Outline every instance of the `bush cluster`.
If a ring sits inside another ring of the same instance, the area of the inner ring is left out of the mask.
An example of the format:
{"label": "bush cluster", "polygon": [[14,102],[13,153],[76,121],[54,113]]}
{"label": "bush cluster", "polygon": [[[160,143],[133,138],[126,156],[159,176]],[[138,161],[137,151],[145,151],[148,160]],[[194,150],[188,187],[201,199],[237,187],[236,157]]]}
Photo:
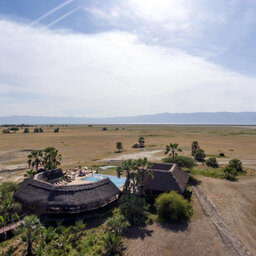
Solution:
{"label": "bush cluster", "polygon": [[206,164],[208,167],[217,168],[219,167],[219,165],[215,157],[211,157],[213,158],[210,158],[206,160]]}
{"label": "bush cluster", "polygon": [[187,221],[192,217],[193,213],[193,209],[189,202],[185,199],[184,200],[183,196],[174,191],[170,192],[161,194],[156,200],[155,205],[157,211],[158,217],[160,221],[175,223],[186,221]]}
{"label": "bush cluster", "polygon": [[[176,156],[174,162],[181,167],[188,168],[189,168],[189,169],[194,167],[195,165],[196,167],[196,164],[194,160],[195,159],[189,158],[191,157],[181,156]],[[174,161],[170,158],[166,158],[162,159],[164,163],[171,163]]]}
{"label": "bush cluster", "polygon": [[148,217],[148,211],[149,207],[146,203],[145,199],[136,195],[127,193],[120,198],[120,209],[126,220],[128,220],[131,225],[139,225],[144,224]]}

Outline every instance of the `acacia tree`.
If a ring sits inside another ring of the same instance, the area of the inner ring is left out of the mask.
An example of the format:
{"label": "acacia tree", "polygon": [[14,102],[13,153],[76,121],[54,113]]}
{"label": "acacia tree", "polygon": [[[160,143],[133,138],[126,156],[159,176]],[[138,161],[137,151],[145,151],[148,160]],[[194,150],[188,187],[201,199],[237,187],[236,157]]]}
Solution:
{"label": "acacia tree", "polygon": [[40,233],[40,231],[42,228],[42,226],[39,220],[36,215],[30,215],[32,216],[27,216],[24,218],[24,222],[18,227],[18,232],[23,234],[21,237],[23,242],[26,242],[27,244],[27,256],[31,256],[32,254],[32,246],[33,242]]}
{"label": "acacia tree", "polygon": [[123,148],[122,143],[123,142],[117,142],[116,145],[116,147],[119,153],[120,153]]}
{"label": "acacia tree", "polygon": [[172,156],[172,161],[174,164],[175,160],[175,159],[178,154],[177,152],[182,152],[182,149],[177,146],[180,144],[175,143],[171,143],[168,145],[166,145],[166,150],[164,154],[167,155],[168,153],[170,159]]}
{"label": "acacia tree", "polygon": [[29,167],[33,167],[34,168],[35,166],[36,171],[38,170],[39,166],[41,166],[43,163],[43,151],[41,150],[33,150],[28,156],[28,161]]}
{"label": "acacia tree", "polygon": [[138,140],[140,148],[144,148],[145,146],[145,141],[144,137],[141,136]]}
{"label": "acacia tree", "polygon": [[120,167],[118,167],[117,172],[119,178],[124,172],[126,176],[126,181],[124,186],[124,190],[127,192],[134,193],[139,193],[143,192],[144,178],[146,174],[152,176],[151,165],[152,164],[148,162],[147,158],[143,158],[145,159],[132,160],[130,159],[126,161],[123,161]]}

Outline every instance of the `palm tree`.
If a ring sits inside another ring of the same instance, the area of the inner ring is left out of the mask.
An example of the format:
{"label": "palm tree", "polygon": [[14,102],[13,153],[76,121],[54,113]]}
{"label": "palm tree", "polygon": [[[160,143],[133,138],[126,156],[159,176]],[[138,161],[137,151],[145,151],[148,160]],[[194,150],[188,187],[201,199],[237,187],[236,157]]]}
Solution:
{"label": "palm tree", "polygon": [[46,148],[45,148],[43,152],[44,152],[43,161],[43,165],[45,169],[50,170],[56,169],[60,164],[61,158],[62,160],[62,156],[63,155],[59,154],[58,150],[53,147],[48,147]]}
{"label": "palm tree", "polygon": [[0,185],[0,209],[1,221],[0,226],[4,226],[11,222],[12,223],[18,220],[19,218],[19,214],[21,210],[21,204],[15,201],[13,197],[13,194],[17,188],[17,184],[16,184],[12,182],[5,182]]}
{"label": "palm tree", "polygon": [[176,143],[171,143],[168,145],[166,145],[166,150],[164,154],[166,155],[169,154],[169,159],[172,155],[172,161],[174,164],[175,160],[175,159],[178,153],[175,151],[182,152],[182,151],[179,147],[178,149],[178,144]]}
{"label": "palm tree", "polygon": [[27,216],[24,218],[24,222],[18,227],[18,231],[22,233],[24,233],[23,240],[27,242],[27,256],[31,256],[32,254],[32,246],[33,242],[39,234],[41,229],[42,229],[42,226],[39,220],[36,215],[30,215],[32,216]]}
{"label": "palm tree", "polygon": [[43,154],[42,150],[33,150],[28,156],[28,161],[29,167],[34,167],[32,168],[36,167],[36,172],[41,164],[42,166],[42,160]]}
{"label": "palm tree", "polygon": [[108,232],[104,240],[105,244],[105,255],[107,256],[122,255],[124,250],[122,240],[120,236],[117,236],[113,233]]}
{"label": "palm tree", "polygon": [[138,141],[140,146],[140,148],[144,148],[145,144],[144,146],[145,143],[145,141],[144,137],[141,136]]}
{"label": "palm tree", "polygon": [[126,181],[124,186],[124,190],[128,191],[131,193],[139,193],[143,192],[144,178],[146,174],[152,176],[151,165],[152,164],[148,162],[147,158],[143,158],[145,159],[131,160],[131,159],[122,162],[121,166],[117,168],[117,173],[119,178],[124,172],[126,176]]}
{"label": "palm tree", "polygon": [[29,178],[36,174],[36,172],[32,169],[30,170],[28,170],[24,175],[24,177]]}

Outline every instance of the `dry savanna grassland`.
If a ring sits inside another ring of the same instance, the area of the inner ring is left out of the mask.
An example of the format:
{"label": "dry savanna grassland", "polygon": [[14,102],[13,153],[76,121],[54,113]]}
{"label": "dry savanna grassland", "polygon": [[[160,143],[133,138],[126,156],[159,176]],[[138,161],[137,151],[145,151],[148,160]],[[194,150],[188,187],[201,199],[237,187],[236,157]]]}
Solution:
{"label": "dry savanna grassland", "polygon": [[[193,172],[197,180],[201,181],[199,186],[211,200],[225,224],[229,227],[233,235],[249,255],[256,255],[256,126],[196,126],[174,125],[94,125],[90,127],[86,125],[69,125],[67,126],[42,126],[44,133],[33,133],[34,128],[30,126],[30,133],[24,133],[20,130],[12,134],[0,134],[0,181],[8,180],[21,181],[26,167],[27,156],[32,149],[42,149],[48,146],[56,147],[63,156],[62,165],[63,169],[80,165],[87,166],[118,165],[122,159],[146,157],[153,161],[160,161],[164,156],[165,145],[171,143],[178,143],[183,152],[179,155],[191,156],[191,141],[198,141],[201,148],[205,150],[208,157],[217,157],[221,169],[231,158],[237,158],[241,160],[247,173],[239,177],[237,182],[231,182],[218,178],[200,176],[197,172]],[[129,228],[125,233],[124,241],[127,255],[217,255],[233,255],[231,251],[218,230],[194,193],[192,199],[194,214],[188,225],[162,225],[156,222],[143,228]],[[140,136],[145,137],[145,149],[132,148]],[[120,153],[115,153],[118,140],[122,142],[124,150]],[[194,169],[215,172],[204,165],[199,164]],[[58,134],[52,131],[57,127],[61,128]],[[225,157],[218,158],[220,152],[225,153]],[[106,132],[101,129],[107,127]],[[116,170],[108,172],[113,174]]]}

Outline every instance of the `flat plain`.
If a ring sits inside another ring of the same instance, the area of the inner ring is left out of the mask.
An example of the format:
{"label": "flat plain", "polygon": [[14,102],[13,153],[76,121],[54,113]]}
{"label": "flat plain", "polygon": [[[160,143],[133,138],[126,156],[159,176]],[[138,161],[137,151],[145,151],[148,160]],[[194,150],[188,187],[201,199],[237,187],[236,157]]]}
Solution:
{"label": "flat plain", "polygon": [[[180,155],[191,156],[191,141],[198,141],[201,148],[205,150],[207,156],[218,156],[221,152],[225,154],[225,158],[218,158],[222,168],[231,158],[238,158],[242,161],[247,172],[246,176],[241,176],[237,182],[229,182],[225,180],[200,176],[195,177],[202,182],[200,186],[216,206],[226,224],[230,227],[237,240],[249,251],[251,255],[256,255],[256,145],[256,126],[209,126],[175,125],[94,125],[90,127],[86,125],[70,126],[59,126],[60,132],[55,134],[53,130],[57,127],[42,126],[44,133],[32,133],[34,128],[30,126],[30,133],[25,134],[22,130],[12,134],[0,134],[0,181],[9,180],[21,181],[23,176],[26,166],[27,156],[32,149],[42,149],[48,146],[53,146],[59,150],[63,157],[62,164],[63,169],[80,165],[85,166],[116,165],[123,159],[147,156],[151,161],[160,161],[164,156],[165,145],[171,143],[178,143],[183,151]],[[147,225],[144,229],[128,228],[124,239],[127,255],[230,255],[217,231],[203,211],[194,193],[192,199],[194,214],[188,226],[163,226],[156,222],[152,225]],[[140,135],[145,138],[145,149],[135,149],[131,146],[137,142]],[[124,149],[122,153],[116,153],[116,141],[121,141]],[[107,127],[106,132],[101,129]],[[204,165],[199,168],[206,168]]]}

